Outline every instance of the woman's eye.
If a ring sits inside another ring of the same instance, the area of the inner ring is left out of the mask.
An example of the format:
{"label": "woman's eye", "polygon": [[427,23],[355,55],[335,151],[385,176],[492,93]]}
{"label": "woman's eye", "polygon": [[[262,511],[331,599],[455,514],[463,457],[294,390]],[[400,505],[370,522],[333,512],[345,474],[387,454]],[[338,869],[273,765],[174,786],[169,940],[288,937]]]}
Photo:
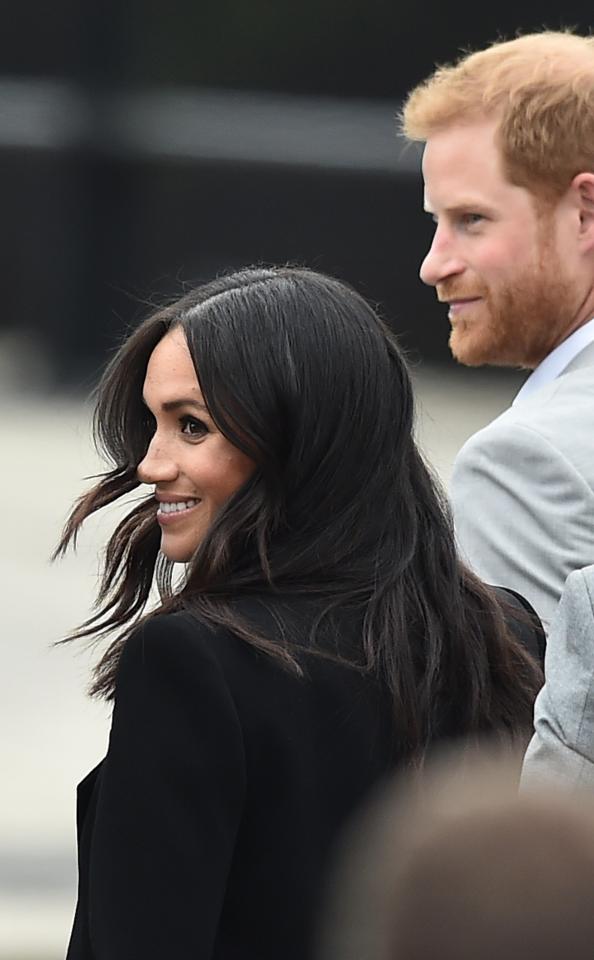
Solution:
{"label": "woman's eye", "polygon": [[208,432],[208,427],[204,422],[191,416],[185,416],[180,418],[181,431],[184,435],[194,437],[200,437]]}

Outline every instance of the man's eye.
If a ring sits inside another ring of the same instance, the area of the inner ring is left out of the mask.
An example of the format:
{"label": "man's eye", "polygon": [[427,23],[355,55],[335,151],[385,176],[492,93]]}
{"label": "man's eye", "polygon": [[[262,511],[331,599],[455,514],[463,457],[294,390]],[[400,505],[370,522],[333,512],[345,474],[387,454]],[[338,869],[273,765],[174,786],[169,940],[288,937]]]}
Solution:
{"label": "man's eye", "polygon": [[481,222],[484,218],[483,215],[476,213],[468,213],[461,216],[461,221],[464,225],[471,226]]}
{"label": "man's eye", "polygon": [[198,437],[202,436],[208,432],[208,427],[204,422],[191,416],[185,416],[180,418],[181,432],[187,436]]}

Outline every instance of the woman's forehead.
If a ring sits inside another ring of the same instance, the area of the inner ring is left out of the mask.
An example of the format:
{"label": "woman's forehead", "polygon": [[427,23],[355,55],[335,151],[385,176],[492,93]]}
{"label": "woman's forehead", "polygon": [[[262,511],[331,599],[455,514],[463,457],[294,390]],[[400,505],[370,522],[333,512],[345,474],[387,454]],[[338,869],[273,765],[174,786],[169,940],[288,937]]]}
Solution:
{"label": "woman's forehead", "polygon": [[178,400],[182,395],[199,402],[203,400],[194,365],[183,330],[176,328],[167,333],[159,342],[150,355],[145,376],[143,394],[146,401],[153,398],[161,405],[168,402]]}

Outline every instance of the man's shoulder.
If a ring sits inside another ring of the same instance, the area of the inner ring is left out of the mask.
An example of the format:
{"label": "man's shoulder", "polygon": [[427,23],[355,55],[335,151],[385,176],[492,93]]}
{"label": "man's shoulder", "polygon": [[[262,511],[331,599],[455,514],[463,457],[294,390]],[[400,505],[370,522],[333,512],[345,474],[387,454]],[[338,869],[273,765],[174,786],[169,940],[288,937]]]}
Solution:
{"label": "man's shoulder", "polygon": [[562,603],[565,613],[569,610],[572,615],[585,615],[591,620],[594,613],[594,564],[590,564],[569,574],[564,586],[562,598]]}
{"label": "man's shoulder", "polygon": [[565,374],[538,390],[530,397],[508,408],[490,423],[476,433],[467,441],[462,450],[472,449],[504,443],[529,442],[532,437],[536,443],[540,439],[556,448],[565,450],[581,444],[585,439],[589,444],[594,423],[594,366]]}

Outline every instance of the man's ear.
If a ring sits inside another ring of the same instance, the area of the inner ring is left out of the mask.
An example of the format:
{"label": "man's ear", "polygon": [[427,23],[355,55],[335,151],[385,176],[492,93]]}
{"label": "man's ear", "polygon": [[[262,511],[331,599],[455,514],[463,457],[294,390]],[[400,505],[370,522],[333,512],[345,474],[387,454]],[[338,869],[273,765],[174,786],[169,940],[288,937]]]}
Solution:
{"label": "man's ear", "polygon": [[586,245],[590,249],[594,249],[594,173],[584,172],[575,176],[571,185],[579,207],[580,225],[580,241]]}

